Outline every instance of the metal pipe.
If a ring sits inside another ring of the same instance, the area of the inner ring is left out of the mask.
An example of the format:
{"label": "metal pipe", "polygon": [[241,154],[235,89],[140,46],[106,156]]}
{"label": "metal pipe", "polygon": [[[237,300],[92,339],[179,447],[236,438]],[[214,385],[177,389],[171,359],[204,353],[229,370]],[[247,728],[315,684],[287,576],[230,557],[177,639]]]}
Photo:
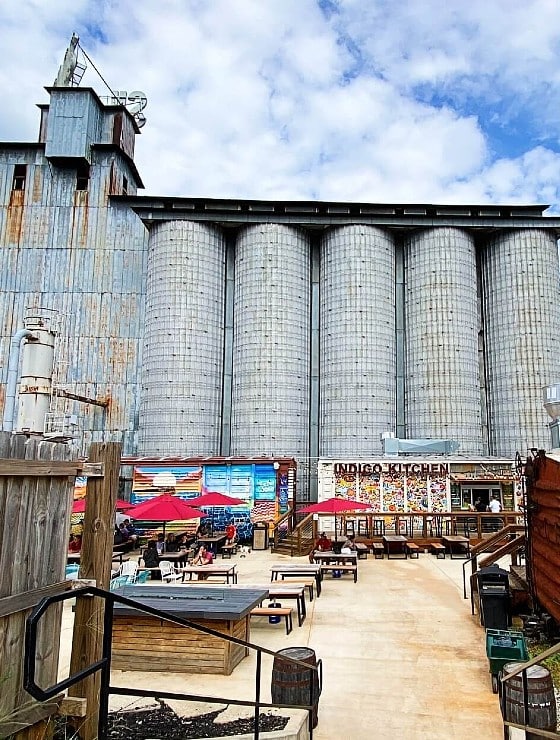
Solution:
{"label": "metal pipe", "polygon": [[10,345],[6,391],[6,395],[3,422],[3,431],[9,432],[13,431],[14,415],[20,351],[22,340],[33,335],[29,329],[20,329],[14,335],[11,340]]}

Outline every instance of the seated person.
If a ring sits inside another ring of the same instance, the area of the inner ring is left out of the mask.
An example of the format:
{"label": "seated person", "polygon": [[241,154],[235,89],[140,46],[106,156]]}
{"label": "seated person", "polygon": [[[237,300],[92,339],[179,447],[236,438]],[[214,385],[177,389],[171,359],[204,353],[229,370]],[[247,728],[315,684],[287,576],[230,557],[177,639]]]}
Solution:
{"label": "seated person", "polygon": [[159,555],[163,555],[165,548],[165,541],[163,533],[159,533],[157,537],[156,548]]}
{"label": "seated person", "polygon": [[357,551],[355,540],[355,535],[350,535],[343,544],[341,549],[341,553],[348,552],[353,552]]}
{"label": "seated person", "polygon": [[71,534],[68,547],[68,551],[71,553],[79,553],[81,549],[82,539],[80,535]]}
{"label": "seated person", "polygon": [[201,545],[198,550],[190,564],[193,565],[211,565],[213,562],[213,553],[209,550],[203,545]]}
{"label": "seated person", "polygon": [[142,557],[145,567],[148,568],[158,569],[151,572],[151,578],[155,580],[161,580],[161,575],[158,568],[160,560],[157,549],[157,544],[155,540],[150,540],[147,545],[147,547],[144,551]]}
{"label": "seated person", "polygon": [[128,534],[129,541],[132,542],[134,547],[136,547],[138,540],[138,535],[136,530],[133,524],[128,518],[123,521],[124,528],[127,530]]}
{"label": "seated person", "polygon": [[332,550],[332,544],[331,540],[327,537],[325,532],[322,532],[319,537],[314,544],[313,548],[309,554],[309,559],[310,563],[314,563],[314,551],[328,551]]}
{"label": "seated person", "polygon": [[168,533],[165,543],[165,552],[170,553],[174,553],[179,551],[179,544],[176,537],[175,533]]}
{"label": "seated person", "polygon": [[237,530],[235,525],[232,520],[227,526],[225,531],[226,535],[226,539],[225,543],[226,545],[235,544],[237,540]]}
{"label": "seated person", "polygon": [[315,544],[315,549],[321,551],[330,551],[332,547],[332,541],[327,537],[325,532],[322,532],[317,540]]}
{"label": "seated person", "polygon": [[177,542],[179,551],[180,550],[188,550],[190,547],[190,542],[189,538],[186,534],[182,534],[178,540]]}

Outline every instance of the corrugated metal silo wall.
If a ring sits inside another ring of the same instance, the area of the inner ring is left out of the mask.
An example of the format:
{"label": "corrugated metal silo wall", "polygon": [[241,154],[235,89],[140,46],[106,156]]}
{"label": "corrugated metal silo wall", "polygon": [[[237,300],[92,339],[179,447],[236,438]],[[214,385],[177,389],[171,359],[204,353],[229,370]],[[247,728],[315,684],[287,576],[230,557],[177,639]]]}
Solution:
{"label": "corrugated metal silo wall", "polygon": [[141,454],[167,454],[214,455],[219,453],[224,339],[225,243],[223,233],[214,226],[185,221],[171,221],[154,225],[151,230],[148,262],[145,336],[143,360],[139,447]]}
{"label": "corrugated metal silo wall", "polygon": [[307,235],[293,227],[273,223],[246,227],[240,233],[236,243],[231,448],[232,455],[277,455],[305,457],[308,451],[310,339],[310,244]]}
{"label": "corrugated metal silo wall", "polygon": [[456,228],[439,228],[427,230],[409,237],[405,243],[405,288],[406,362],[405,405],[407,438],[443,438],[460,442],[460,453],[483,454],[483,444],[481,418],[480,377],[478,354],[478,316],[476,258],[474,240],[468,233]]}
{"label": "corrugated metal silo wall", "polygon": [[[26,307],[40,306],[59,311],[61,321],[57,350],[56,379],[74,393],[92,398],[110,398],[107,411],[98,406],[70,402],[66,411],[78,415],[83,432],[82,450],[92,441],[122,440],[124,454],[136,452],[139,353],[143,327],[145,258],[147,233],[140,219],[126,207],[107,205],[113,155],[97,152],[92,166],[89,191],[76,191],[76,171],[47,165],[42,153],[35,149],[19,152],[0,150],[0,339],[2,398],[5,386],[10,338],[23,324]],[[11,188],[14,162],[28,163],[25,191],[15,191]]]}
{"label": "corrugated metal silo wall", "polygon": [[365,225],[349,225],[331,230],[324,238],[322,246],[320,288],[321,299],[320,382],[320,456],[343,457],[378,453],[382,451],[380,433],[395,430],[396,359],[395,308],[395,249],[392,237],[381,229]]}
{"label": "corrugated metal silo wall", "polygon": [[560,379],[560,305],[558,247],[554,235],[544,230],[527,229],[499,234],[486,245],[482,255],[483,305],[490,441],[492,454],[503,456],[514,456],[517,451],[524,455],[528,448],[550,446],[549,420],[543,406],[542,388]]}

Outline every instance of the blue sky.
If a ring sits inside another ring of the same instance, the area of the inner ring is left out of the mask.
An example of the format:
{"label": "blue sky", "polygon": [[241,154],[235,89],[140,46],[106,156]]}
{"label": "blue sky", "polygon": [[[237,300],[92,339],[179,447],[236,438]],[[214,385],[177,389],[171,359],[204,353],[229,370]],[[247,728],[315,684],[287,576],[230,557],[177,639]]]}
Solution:
{"label": "blue sky", "polygon": [[[113,90],[142,90],[148,95],[147,124],[136,144],[136,161],[149,194],[219,197],[306,199],[377,202],[504,203],[548,203],[560,213],[560,3],[556,0],[469,0],[409,0],[403,3],[373,0],[99,0],[5,0],[0,5],[0,91],[4,105],[0,123],[0,140],[35,141],[39,117],[34,104],[49,100],[43,87],[52,83],[73,31]],[[90,65],[82,82],[104,95],[104,86]]]}

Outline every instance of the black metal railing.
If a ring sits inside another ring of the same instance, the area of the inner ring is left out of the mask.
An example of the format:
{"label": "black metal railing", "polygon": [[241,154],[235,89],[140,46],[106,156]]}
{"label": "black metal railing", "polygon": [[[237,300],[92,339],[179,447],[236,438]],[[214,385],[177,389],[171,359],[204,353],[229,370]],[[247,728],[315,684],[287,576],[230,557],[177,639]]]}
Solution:
{"label": "black metal railing", "polygon": [[[24,688],[32,697],[40,701],[46,701],[79,682],[99,671],[100,675],[98,726],[98,738],[108,737],[108,714],[109,698],[110,694],[188,701],[200,701],[211,703],[250,706],[254,708],[254,739],[258,740],[260,736],[260,712],[262,708],[279,708],[308,710],[310,738],[313,736],[313,710],[322,690],[322,660],[313,665],[282,654],[282,660],[302,667],[317,674],[317,680],[309,680],[309,704],[301,705],[261,702],[262,655],[266,654],[275,657],[277,653],[261,646],[230,636],[188,620],[161,611],[119,594],[92,586],[86,587],[44,598],[34,609],[26,620],[25,648],[23,672]],[[113,607],[115,603],[126,605],[146,614],[234,643],[256,652],[255,697],[253,701],[221,697],[213,697],[156,690],[145,690],[134,687],[112,686],[110,680],[113,622]],[[42,688],[36,682],[36,665],[37,631],[39,621],[50,605],[73,597],[94,596],[103,599],[105,605],[101,657],[89,666],[50,687]]]}

